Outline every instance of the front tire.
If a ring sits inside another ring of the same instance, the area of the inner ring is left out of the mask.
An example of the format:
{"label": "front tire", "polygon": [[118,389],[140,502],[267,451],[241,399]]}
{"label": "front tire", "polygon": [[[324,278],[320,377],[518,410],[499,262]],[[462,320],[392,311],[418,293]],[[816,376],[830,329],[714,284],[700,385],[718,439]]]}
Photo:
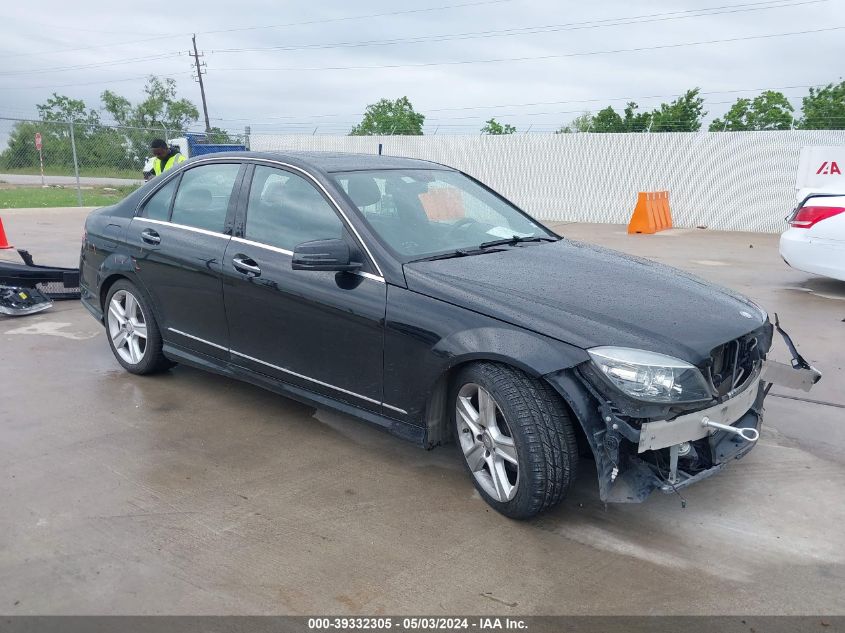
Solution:
{"label": "front tire", "polygon": [[111,349],[118,362],[129,372],[141,375],[156,373],[167,369],[173,365],[162,353],[162,337],[149,303],[137,287],[128,280],[119,280],[110,289],[105,302],[106,316],[106,331]]}
{"label": "front tire", "polygon": [[460,372],[454,383],[451,397],[453,422],[465,464],[472,477],[477,490],[489,505],[506,516],[518,519],[529,518],[557,504],[563,499],[575,476],[578,452],[574,427],[568,411],[558,395],[549,385],[509,366],[486,362],[469,365]]}

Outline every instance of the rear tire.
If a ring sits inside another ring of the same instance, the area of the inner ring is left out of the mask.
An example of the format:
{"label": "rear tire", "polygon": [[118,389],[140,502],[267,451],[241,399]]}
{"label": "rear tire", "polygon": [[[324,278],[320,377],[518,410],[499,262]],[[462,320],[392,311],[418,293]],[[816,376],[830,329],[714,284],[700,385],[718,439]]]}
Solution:
{"label": "rear tire", "polygon": [[450,397],[452,421],[466,466],[478,491],[489,505],[506,516],[517,519],[529,518],[554,506],[562,500],[575,477],[579,457],[574,426],[568,410],[558,394],[546,383],[509,366],[487,362],[472,364],[461,370],[454,382]]}
{"label": "rear tire", "polygon": [[144,375],[165,371],[175,365],[163,355],[161,334],[149,303],[144,294],[131,282],[124,279],[116,282],[109,290],[104,306],[106,331],[110,347],[117,361],[130,373]]}

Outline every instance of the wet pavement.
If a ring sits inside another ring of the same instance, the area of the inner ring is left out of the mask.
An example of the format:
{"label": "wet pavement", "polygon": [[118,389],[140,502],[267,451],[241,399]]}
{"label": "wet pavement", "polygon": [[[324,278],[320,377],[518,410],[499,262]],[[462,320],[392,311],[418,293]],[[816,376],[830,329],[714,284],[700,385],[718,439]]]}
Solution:
{"label": "wet pavement", "polygon": [[[426,452],[354,419],[305,406],[254,387],[181,366],[158,377],[135,377],[123,371],[111,355],[101,327],[75,302],[58,303],[49,312],[18,319],[0,317],[0,501],[0,613],[263,614],[376,613],[479,614],[845,613],[845,372],[845,283],[831,282],[789,269],[777,255],[777,236],[678,230],[655,236],[626,236],[623,226],[557,225],[562,233],[675,265],[745,293],[779,316],[806,357],[826,375],[811,395],[773,389],[759,447],[724,472],[685,491],[686,510],[675,496],[654,495],[643,505],[605,506],[598,501],[593,464],[584,461],[571,495],[560,507],[530,522],[513,522],[491,511],[475,493],[453,446]],[[30,250],[40,264],[75,265],[84,210],[3,211],[2,216],[10,240]],[[775,357],[787,358],[779,341]]]}

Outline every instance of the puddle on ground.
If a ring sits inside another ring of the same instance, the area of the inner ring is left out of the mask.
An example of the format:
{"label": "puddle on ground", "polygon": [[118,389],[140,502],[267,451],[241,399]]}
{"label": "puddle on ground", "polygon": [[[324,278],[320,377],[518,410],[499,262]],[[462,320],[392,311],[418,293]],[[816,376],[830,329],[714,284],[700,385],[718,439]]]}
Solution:
{"label": "puddle on ground", "polygon": [[798,286],[787,286],[783,289],[795,291],[811,293],[822,298],[837,300],[845,300],[845,281],[841,281],[829,278],[816,277],[808,279]]}

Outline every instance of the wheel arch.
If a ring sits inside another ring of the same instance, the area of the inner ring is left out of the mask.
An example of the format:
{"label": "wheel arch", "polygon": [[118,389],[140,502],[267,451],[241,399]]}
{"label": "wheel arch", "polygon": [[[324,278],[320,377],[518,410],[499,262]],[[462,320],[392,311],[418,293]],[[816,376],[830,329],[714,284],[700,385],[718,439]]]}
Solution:
{"label": "wheel arch", "polygon": [[[534,378],[540,379],[553,372],[572,367],[583,362],[586,352],[578,348],[522,330],[498,328],[481,328],[463,332],[461,337],[451,340],[445,339],[438,344],[441,353],[447,353],[449,358],[435,378],[429,390],[424,413],[424,423],[426,430],[426,448],[451,442],[449,398],[450,391],[456,377],[464,367],[477,362],[490,362],[508,366],[521,371]],[[480,340],[490,343],[485,351],[473,351]],[[572,405],[563,397],[563,404],[572,411]]]}

